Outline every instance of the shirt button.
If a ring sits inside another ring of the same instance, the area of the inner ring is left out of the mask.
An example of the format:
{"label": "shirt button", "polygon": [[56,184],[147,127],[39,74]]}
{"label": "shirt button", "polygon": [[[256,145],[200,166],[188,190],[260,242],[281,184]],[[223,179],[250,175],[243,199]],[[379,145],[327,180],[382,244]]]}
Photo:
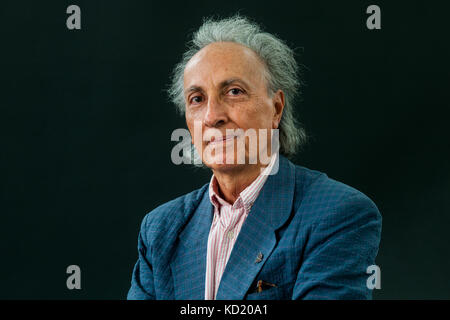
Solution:
{"label": "shirt button", "polygon": [[229,240],[233,239],[234,233],[233,235],[233,231],[229,231],[227,234],[228,239],[231,239]]}

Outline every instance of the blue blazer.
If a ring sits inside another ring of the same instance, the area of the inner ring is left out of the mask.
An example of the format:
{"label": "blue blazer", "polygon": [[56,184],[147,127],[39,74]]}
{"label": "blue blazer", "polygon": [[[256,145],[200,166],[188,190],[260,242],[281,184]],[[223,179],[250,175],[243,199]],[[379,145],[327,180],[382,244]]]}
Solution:
{"label": "blue blazer", "polygon": [[[280,156],[278,174],[269,176],[244,223],[231,253],[220,283],[216,298],[229,300],[254,299],[371,299],[371,293],[366,284],[368,278],[367,267],[374,264],[380,242],[381,216],[375,204],[366,196],[353,188],[329,178],[323,173],[292,164],[287,158]],[[201,188],[157,207],[145,216],[142,222],[138,239],[138,260],[134,268],[127,299],[186,299],[204,300],[207,242],[213,215],[213,208],[208,195],[208,183]],[[263,287],[262,291],[256,289],[258,280],[277,285]]]}

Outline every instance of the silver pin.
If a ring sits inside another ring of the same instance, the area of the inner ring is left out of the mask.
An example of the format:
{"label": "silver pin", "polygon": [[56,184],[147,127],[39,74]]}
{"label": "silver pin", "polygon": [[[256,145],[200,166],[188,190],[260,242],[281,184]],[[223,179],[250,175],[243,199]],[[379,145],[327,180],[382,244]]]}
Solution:
{"label": "silver pin", "polygon": [[261,262],[263,258],[263,254],[260,252],[259,252],[255,261],[255,263],[259,263]]}

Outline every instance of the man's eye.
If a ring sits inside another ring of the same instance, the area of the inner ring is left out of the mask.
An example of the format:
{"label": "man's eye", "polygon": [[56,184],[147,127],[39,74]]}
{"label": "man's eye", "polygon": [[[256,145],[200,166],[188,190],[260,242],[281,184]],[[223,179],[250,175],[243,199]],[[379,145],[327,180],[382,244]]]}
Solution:
{"label": "man's eye", "polygon": [[240,89],[238,88],[233,88],[229,90],[229,93],[231,93],[231,95],[238,95],[244,92]]}
{"label": "man's eye", "polygon": [[202,101],[202,97],[200,96],[195,96],[193,97],[192,97],[190,102],[195,104],[197,103],[201,103]]}

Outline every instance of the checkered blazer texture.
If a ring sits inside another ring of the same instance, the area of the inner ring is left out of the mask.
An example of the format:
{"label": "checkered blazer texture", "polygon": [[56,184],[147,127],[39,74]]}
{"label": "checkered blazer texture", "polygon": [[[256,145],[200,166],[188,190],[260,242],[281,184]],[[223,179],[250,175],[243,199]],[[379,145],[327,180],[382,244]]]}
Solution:
{"label": "checkered blazer texture", "polygon": [[[366,286],[368,266],[375,264],[381,233],[381,216],[376,206],[367,196],[353,188],[330,178],[326,174],[293,164],[284,157],[280,156],[278,173],[268,177],[240,231],[221,279],[216,298],[228,300],[257,299],[370,299],[372,292]],[[201,188],[164,204],[147,214],[142,222],[138,238],[138,259],[133,270],[128,299],[186,299],[203,300],[205,296],[206,259],[208,236],[213,216],[213,208],[208,195],[209,182]],[[277,285],[256,290],[258,280]]]}
{"label": "checkered blazer texture", "polygon": [[214,209],[214,215],[212,225],[209,233],[207,251],[205,298],[205,300],[214,300],[219,286],[222,275],[242,225],[249,213],[253,204],[274,166],[278,155],[275,153],[270,162],[255,180],[241,192],[233,204],[229,203],[220,196],[218,182],[213,174],[209,184],[209,197]]}

